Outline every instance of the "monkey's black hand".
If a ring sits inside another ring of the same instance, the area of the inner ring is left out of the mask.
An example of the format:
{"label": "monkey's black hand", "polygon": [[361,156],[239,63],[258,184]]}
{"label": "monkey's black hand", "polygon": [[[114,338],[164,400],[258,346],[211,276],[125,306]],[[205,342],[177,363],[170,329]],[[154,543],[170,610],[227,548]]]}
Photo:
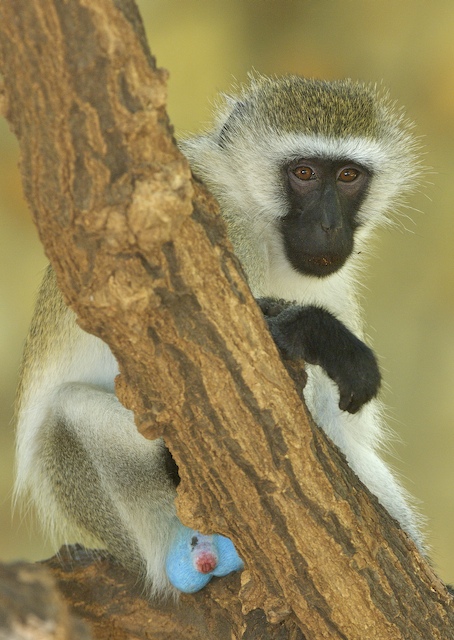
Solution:
{"label": "monkey's black hand", "polygon": [[294,359],[303,358],[307,363],[320,365],[338,386],[340,395],[339,408],[355,414],[364,404],[377,395],[380,385],[381,377],[376,358],[372,350],[360,340],[341,322],[326,310],[312,306],[292,306],[273,316],[266,317],[271,332],[276,343],[285,356]]}

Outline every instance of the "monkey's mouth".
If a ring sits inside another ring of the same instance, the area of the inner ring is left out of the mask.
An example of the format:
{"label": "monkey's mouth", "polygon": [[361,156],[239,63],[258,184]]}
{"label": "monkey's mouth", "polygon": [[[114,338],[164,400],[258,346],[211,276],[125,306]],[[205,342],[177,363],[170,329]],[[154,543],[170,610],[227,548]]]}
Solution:
{"label": "monkey's mouth", "polygon": [[285,249],[289,260],[294,269],[300,273],[321,278],[326,277],[336,272],[345,264],[350,252],[348,247],[341,247],[338,251],[337,247],[315,246],[312,251],[303,251],[299,242],[291,242],[290,240],[286,242]]}
{"label": "monkey's mouth", "polygon": [[334,255],[325,254],[321,255],[308,255],[306,254],[303,259],[301,264],[302,270],[311,275],[322,277],[328,276],[334,273],[344,265],[346,258],[340,254]]}
{"label": "monkey's mouth", "polygon": [[312,257],[307,259],[307,261],[311,263],[321,267],[326,266],[330,266],[335,265],[339,263],[339,260],[333,257],[327,256],[318,256],[316,257]]}
{"label": "monkey's mouth", "polygon": [[324,268],[330,271],[333,271],[339,268],[344,264],[345,260],[344,256],[336,255],[328,255],[306,256],[306,263],[315,267]]}

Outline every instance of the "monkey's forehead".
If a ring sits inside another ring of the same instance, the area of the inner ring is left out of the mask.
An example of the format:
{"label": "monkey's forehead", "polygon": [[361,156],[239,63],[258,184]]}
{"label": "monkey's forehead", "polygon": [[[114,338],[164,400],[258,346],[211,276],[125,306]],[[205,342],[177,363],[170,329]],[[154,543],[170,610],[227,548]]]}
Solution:
{"label": "monkey's forehead", "polygon": [[400,117],[393,117],[391,106],[388,97],[371,86],[349,80],[326,81],[307,79],[297,76],[285,76],[275,79],[262,77],[252,80],[251,84],[244,92],[240,99],[243,104],[243,115],[247,114],[264,127],[290,133],[299,132],[336,136],[366,136],[374,138],[383,135],[383,130],[386,126],[386,120],[395,121]]}

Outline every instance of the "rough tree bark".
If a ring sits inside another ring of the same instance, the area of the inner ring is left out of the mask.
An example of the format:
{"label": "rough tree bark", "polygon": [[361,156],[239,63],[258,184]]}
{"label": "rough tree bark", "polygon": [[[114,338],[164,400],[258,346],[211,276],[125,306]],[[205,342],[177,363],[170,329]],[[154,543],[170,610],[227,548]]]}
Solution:
{"label": "rough tree bark", "polygon": [[[116,386],[121,401],[135,412],[137,426],[147,438],[163,435],[179,466],[182,479],[177,508],[184,523],[205,531],[216,531],[232,537],[248,568],[243,573],[212,584],[201,594],[183,598],[177,614],[175,606],[164,610],[163,630],[152,617],[141,617],[139,604],[128,611],[128,620],[144,621],[143,637],[216,638],[290,638],[407,639],[453,638],[454,613],[448,593],[410,541],[352,473],[342,456],[308,419],[298,392],[281,362],[232,252],[214,201],[201,185],[192,182],[186,161],[176,149],[165,111],[166,73],[156,68],[133,0],[0,0],[0,64],[4,79],[3,110],[19,140],[24,190],[42,241],[66,299],[79,316],[81,326],[108,342],[122,369]],[[103,565],[90,565],[89,581],[84,563],[75,566],[70,589],[56,564],[52,563],[70,605],[91,620],[96,597],[104,620],[95,630],[99,637],[113,615],[103,589]],[[98,587],[80,602],[78,587],[94,580]],[[130,635],[116,622],[116,638]]]}

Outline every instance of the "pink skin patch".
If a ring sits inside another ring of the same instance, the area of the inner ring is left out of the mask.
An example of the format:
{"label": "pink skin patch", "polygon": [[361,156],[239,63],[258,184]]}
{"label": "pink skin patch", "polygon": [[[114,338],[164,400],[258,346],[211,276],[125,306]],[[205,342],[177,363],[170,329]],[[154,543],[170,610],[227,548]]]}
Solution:
{"label": "pink skin patch", "polygon": [[205,574],[212,572],[216,568],[217,564],[217,559],[213,553],[209,552],[203,552],[195,558],[195,567],[200,573]]}
{"label": "pink skin patch", "polygon": [[191,539],[191,548],[193,567],[199,572],[203,574],[207,574],[213,571],[216,567],[218,563],[218,558],[212,540],[212,536],[207,536],[199,534]]}

